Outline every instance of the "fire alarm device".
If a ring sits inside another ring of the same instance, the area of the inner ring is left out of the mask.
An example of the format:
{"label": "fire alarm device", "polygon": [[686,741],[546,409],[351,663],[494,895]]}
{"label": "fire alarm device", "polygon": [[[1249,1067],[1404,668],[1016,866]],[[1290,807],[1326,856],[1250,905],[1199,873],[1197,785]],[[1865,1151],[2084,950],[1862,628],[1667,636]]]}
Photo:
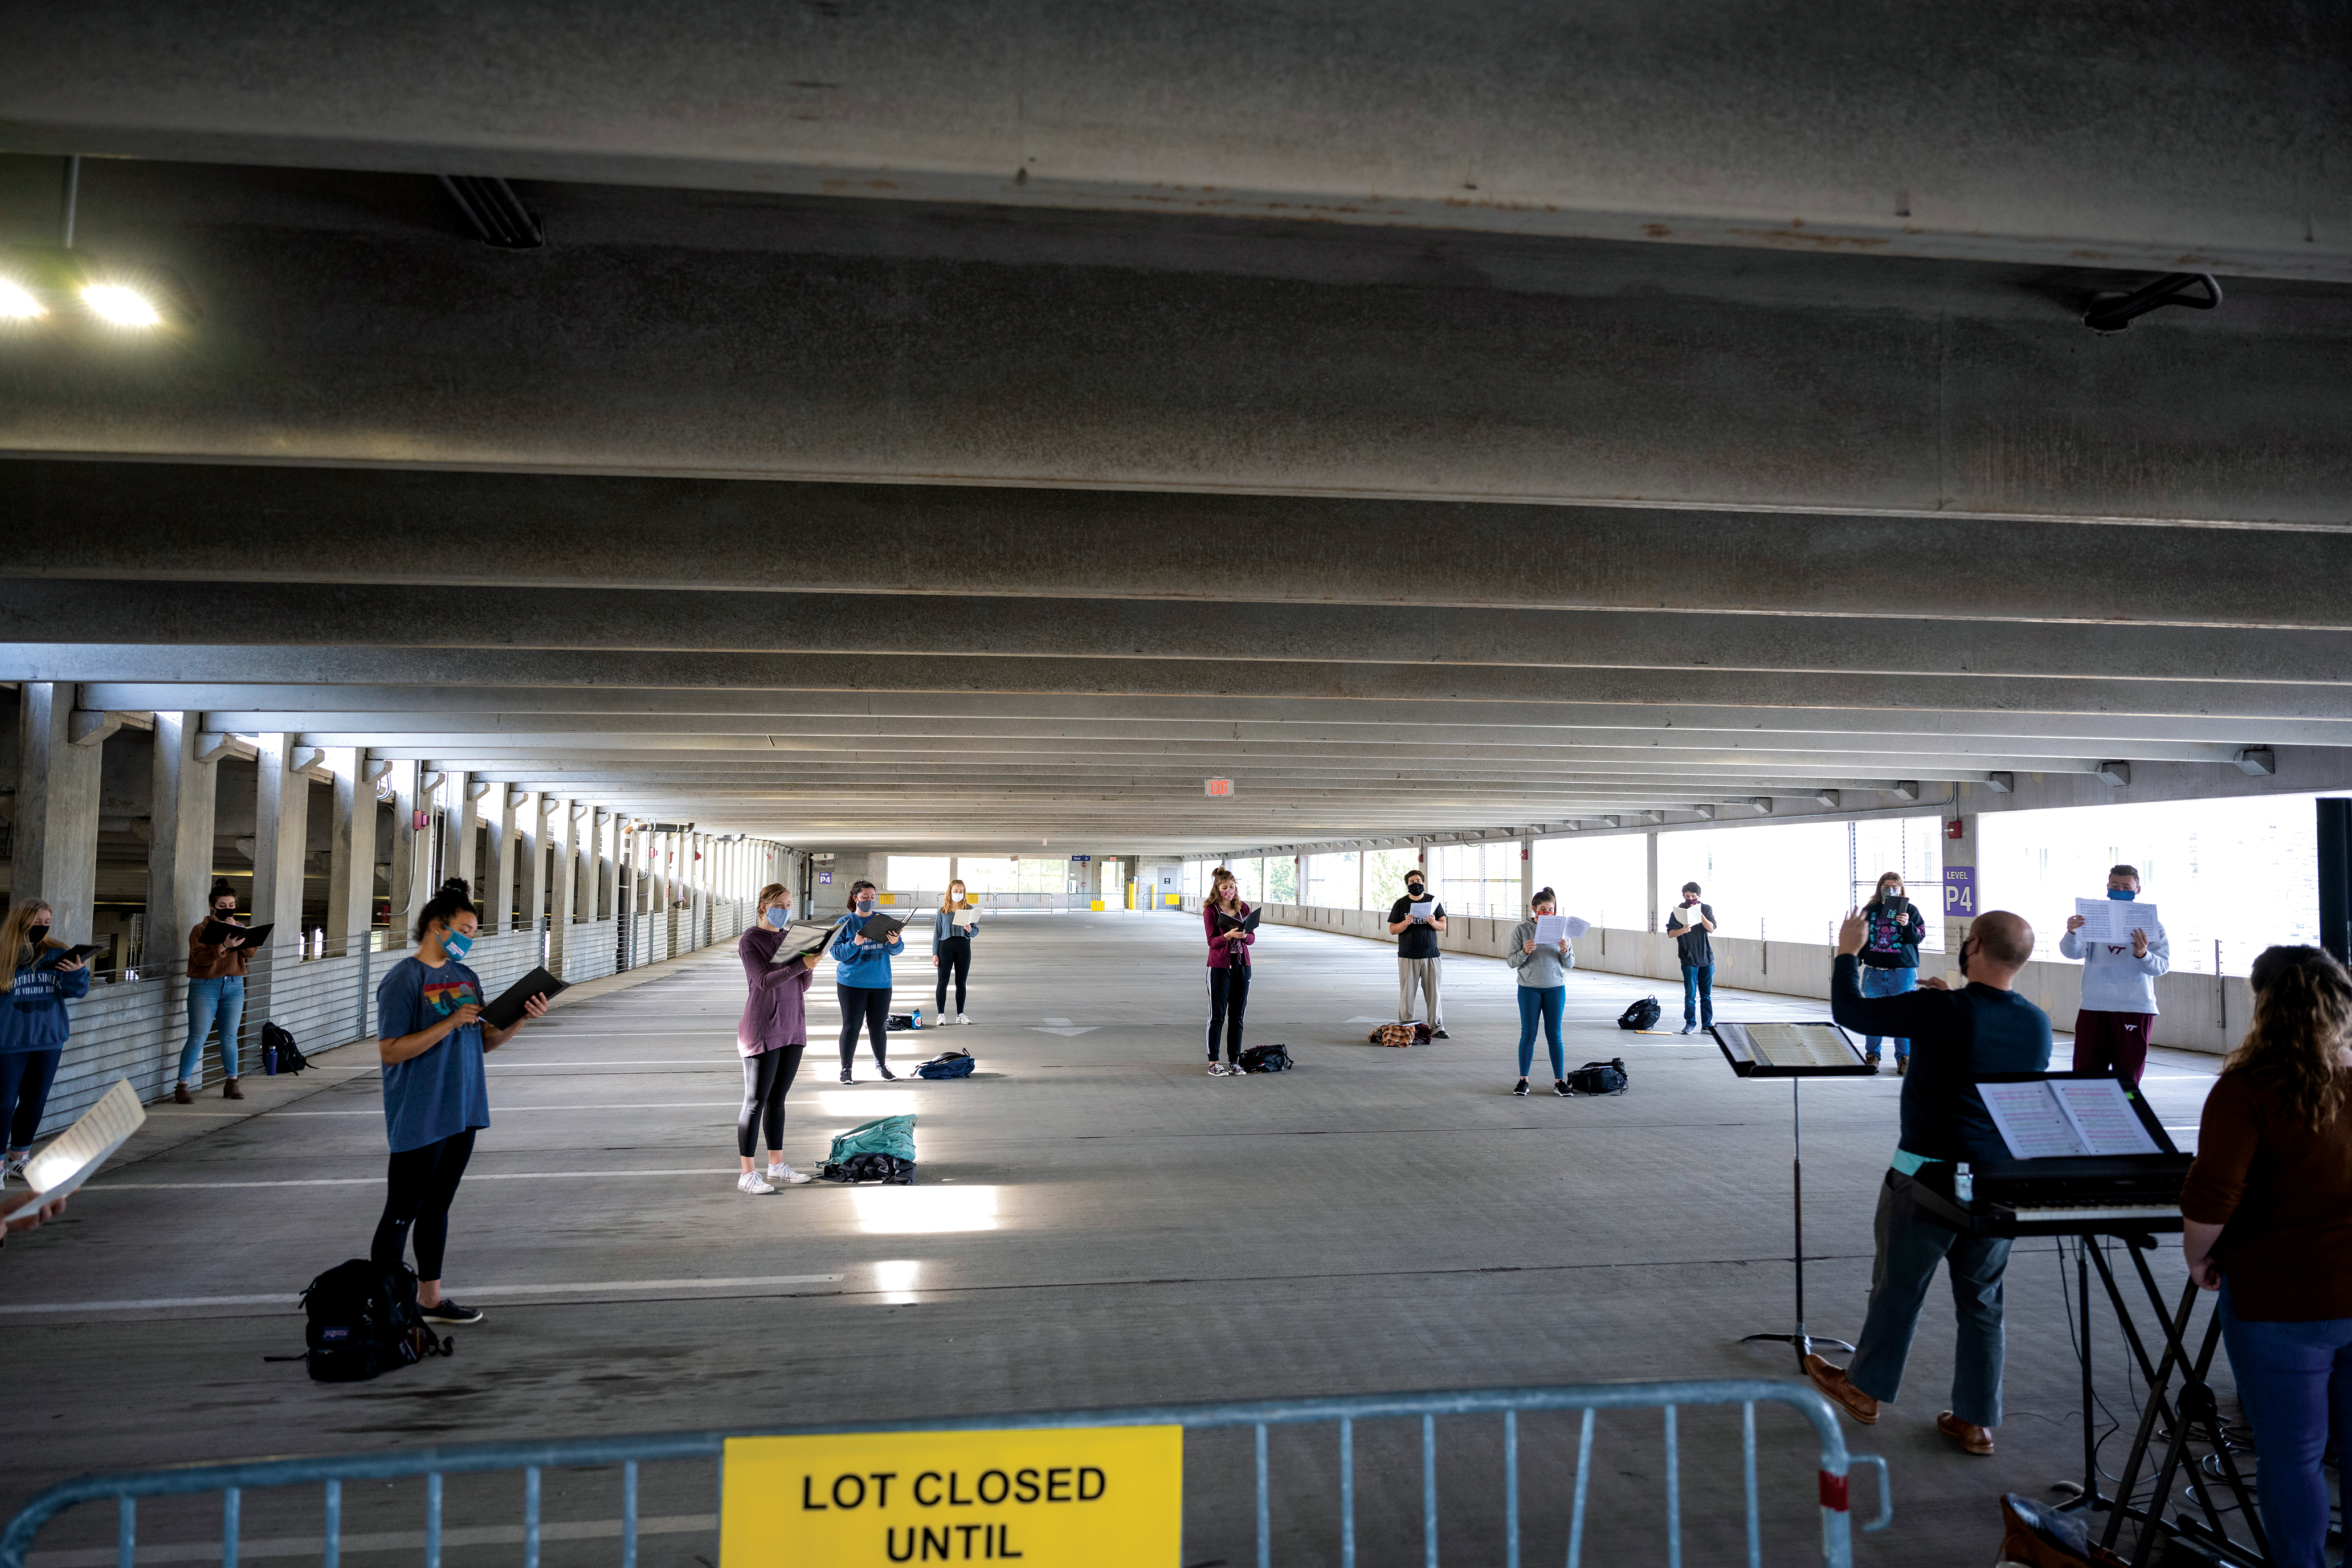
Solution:
{"label": "fire alarm device", "polygon": [[1964,819],[1956,816],[1946,824],[1946,836],[1948,839],[1959,840],[1964,837]]}
{"label": "fire alarm device", "polygon": [[412,827],[417,830],[424,830],[429,826],[430,819],[428,813],[420,809],[413,812]]}

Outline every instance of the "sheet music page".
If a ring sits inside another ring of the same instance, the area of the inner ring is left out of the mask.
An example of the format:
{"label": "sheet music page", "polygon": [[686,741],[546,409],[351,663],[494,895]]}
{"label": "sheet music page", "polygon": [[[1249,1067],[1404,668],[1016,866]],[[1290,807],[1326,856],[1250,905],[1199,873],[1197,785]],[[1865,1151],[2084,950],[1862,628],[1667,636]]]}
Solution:
{"label": "sheet music page", "polygon": [[1434,900],[1425,900],[1409,905],[1409,919],[1426,921],[1433,920],[1435,904]]}
{"label": "sheet music page", "polygon": [[2050,1087],[2076,1126],[2089,1152],[2099,1155],[2156,1154],[2162,1152],[2131,1106],[2122,1082],[2112,1079],[2051,1080]]}
{"label": "sheet music page", "polygon": [[1854,1067],[1859,1061],[1838,1029],[1832,1025],[1751,1023],[1745,1026],[1755,1057],[1771,1068]]}
{"label": "sheet music page", "polygon": [[145,1113],[126,1079],[116,1082],[100,1100],[27,1163],[23,1173],[26,1182],[45,1201],[68,1194],[95,1173],[146,1120]]}
{"label": "sheet music page", "polygon": [[1565,916],[1567,935],[1570,941],[1578,940],[1592,929],[1590,922],[1579,917]]}
{"label": "sheet music page", "polygon": [[2079,1156],[2089,1152],[2073,1120],[2065,1112],[2047,1080],[1978,1084],[1979,1091],[2012,1157],[2021,1160]]}
{"label": "sheet music page", "polygon": [[1535,942],[1540,946],[1549,946],[1570,939],[1570,921],[1568,917],[1554,915],[1538,915],[1536,919]]}
{"label": "sheet music page", "polygon": [[2129,945],[2134,928],[2154,933],[2158,924],[2157,906],[2150,902],[2116,900],[2103,899],[2076,899],[2075,912],[2085,922],[2076,934],[2078,941],[2110,944]]}

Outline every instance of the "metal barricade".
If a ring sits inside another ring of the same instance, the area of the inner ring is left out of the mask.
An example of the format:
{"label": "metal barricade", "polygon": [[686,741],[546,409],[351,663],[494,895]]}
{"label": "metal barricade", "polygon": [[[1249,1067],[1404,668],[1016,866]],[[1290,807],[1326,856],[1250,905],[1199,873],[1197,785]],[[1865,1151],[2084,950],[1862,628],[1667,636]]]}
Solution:
{"label": "metal barricade", "polygon": [[1665,1468],[1664,1531],[1668,1568],[1683,1565],[1678,1410],[1687,1407],[1738,1405],[1741,1411],[1747,1563],[1759,1568],[1762,1551],[1756,1407],[1764,1402],[1787,1405],[1807,1417],[1818,1440],[1818,1503],[1824,1568],[1850,1568],[1853,1553],[1848,1479],[1855,1464],[1877,1468],[1880,1508],[1865,1532],[1884,1529],[1892,1520],[1891,1487],[1884,1458],[1847,1453],[1835,1411],[1810,1384],[1791,1380],[1737,1379],[1526,1387],[980,1415],[942,1419],[472,1445],[316,1458],[266,1460],[85,1476],[54,1486],[29,1501],[0,1535],[0,1568],[26,1568],[35,1541],[53,1518],[79,1504],[111,1500],[117,1503],[116,1568],[135,1568],[138,1500],[169,1496],[220,1492],[223,1568],[237,1568],[241,1497],[247,1490],[310,1484],[323,1486],[323,1568],[340,1568],[343,1483],[425,1477],[424,1568],[442,1568],[444,1477],[453,1474],[521,1471],[523,1568],[538,1568],[541,1544],[541,1471],[552,1468],[620,1467],[620,1568],[636,1568],[640,1464],[706,1458],[720,1463],[730,1436],[910,1434],[977,1430],[1173,1426],[1191,1431],[1251,1427],[1255,1437],[1255,1526],[1257,1568],[1271,1568],[1273,1486],[1267,1436],[1274,1426],[1335,1425],[1339,1454],[1340,1563],[1353,1568],[1357,1555],[1355,1426],[1366,1420],[1418,1420],[1420,1426],[1423,1557],[1428,1568],[1440,1563],[1436,1420],[1441,1416],[1502,1415],[1504,1533],[1507,1568],[1523,1562],[1517,1422],[1523,1413],[1582,1412],[1566,1562],[1580,1568],[1587,1530],[1597,1413],[1653,1407],[1663,1411]]}

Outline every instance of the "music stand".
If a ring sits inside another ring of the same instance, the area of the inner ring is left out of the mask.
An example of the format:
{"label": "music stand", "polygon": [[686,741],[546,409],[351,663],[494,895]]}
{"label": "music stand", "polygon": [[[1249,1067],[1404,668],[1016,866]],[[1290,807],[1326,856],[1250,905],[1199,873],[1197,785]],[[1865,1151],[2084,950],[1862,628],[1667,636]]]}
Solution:
{"label": "music stand", "polygon": [[[1874,1076],[1876,1071],[1841,1026],[1828,1020],[1783,1023],[1716,1024],[1708,1031],[1739,1078],[1787,1078],[1792,1090],[1792,1205],[1794,1241],[1794,1332],[1744,1335],[1742,1342],[1787,1342],[1795,1348],[1801,1368],[1816,1342],[1806,1329],[1803,1293],[1801,1166],[1801,1083],[1808,1077]],[[1817,1342],[1851,1352],[1854,1347],[1844,1341],[1823,1337]]]}

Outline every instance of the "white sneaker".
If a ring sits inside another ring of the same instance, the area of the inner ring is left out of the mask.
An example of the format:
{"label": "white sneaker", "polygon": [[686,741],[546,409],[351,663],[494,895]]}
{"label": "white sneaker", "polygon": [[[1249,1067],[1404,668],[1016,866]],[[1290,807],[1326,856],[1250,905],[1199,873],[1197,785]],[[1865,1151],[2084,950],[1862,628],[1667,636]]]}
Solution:
{"label": "white sneaker", "polygon": [[968,1016],[960,1013],[953,1021],[960,1026],[970,1026],[972,1022]]}
{"label": "white sneaker", "polygon": [[766,1171],[766,1181],[774,1185],[803,1184],[811,1181],[813,1177],[797,1172],[787,1164],[770,1163]]}
{"label": "white sneaker", "polygon": [[746,1194],[763,1194],[773,1193],[776,1189],[761,1177],[757,1171],[742,1173],[739,1180],[739,1191]]}

